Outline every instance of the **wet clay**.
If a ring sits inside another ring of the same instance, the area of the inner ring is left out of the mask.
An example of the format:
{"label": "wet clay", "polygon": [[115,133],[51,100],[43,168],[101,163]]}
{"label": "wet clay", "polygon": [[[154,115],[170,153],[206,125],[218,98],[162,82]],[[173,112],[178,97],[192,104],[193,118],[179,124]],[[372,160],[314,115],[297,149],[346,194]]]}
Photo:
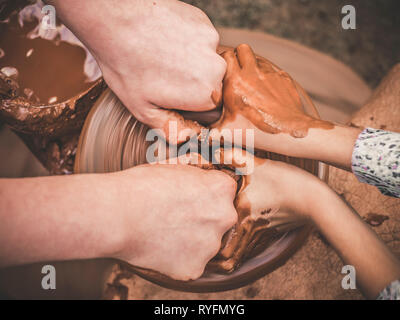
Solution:
{"label": "wet clay", "polygon": [[368,213],[363,219],[365,222],[374,227],[376,227],[380,226],[387,220],[389,220],[389,217],[385,215],[374,213]]}
{"label": "wet clay", "polygon": [[23,3],[8,1],[0,4],[0,15],[2,19],[0,23],[0,118],[14,131],[19,135],[29,148],[49,171],[53,174],[68,174],[72,172],[78,138],[85,119],[94,102],[105,88],[104,80],[99,77],[99,69],[92,58],[68,29],[59,24],[55,30],[47,31],[40,28],[39,17],[41,13],[41,6],[37,4],[28,5],[18,12]]}
{"label": "wet clay", "polygon": [[[243,261],[255,256],[268,246],[278,239],[283,234],[275,226],[270,224],[268,213],[271,213],[272,208],[267,207],[254,209],[247,196],[248,189],[252,184],[252,175],[237,175],[234,169],[244,167],[247,165],[242,161],[237,162],[235,157],[229,161],[231,164],[225,164],[224,151],[222,148],[217,161],[221,164],[212,164],[199,160],[195,166],[205,170],[218,170],[224,172],[237,182],[237,187],[236,196],[234,200],[234,206],[238,215],[238,221],[233,227],[224,234],[218,254],[206,265],[207,272],[230,273],[236,270]],[[259,168],[266,163],[266,159],[255,158],[251,157],[257,167]],[[243,155],[248,155],[246,151],[243,150]],[[246,161],[250,161],[249,156]],[[199,159],[202,157],[198,155]]]}
{"label": "wet clay", "polygon": [[236,50],[230,49],[226,50],[222,54],[227,63],[227,72],[224,79],[223,88],[223,101],[224,105],[222,117],[214,127],[221,128],[227,123],[233,122],[239,113],[262,131],[273,134],[282,133],[287,133],[296,138],[301,138],[307,136],[309,128],[333,129],[333,124],[306,115],[303,107],[304,103],[312,103],[308,96],[300,86],[285,72],[264,58],[256,57],[249,45],[239,45]]}
{"label": "wet clay", "polygon": [[[7,21],[0,23],[0,70],[8,76],[10,76],[18,83],[20,96],[33,103],[53,104],[57,102],[62,102],[90,88],[94,84],[88,78],[84,72],[84,65],[86,57],[86,53],[84,49],[78,46],[59,40],[51,41],[38,37],[33,39],[31,32],[38,25],[39,21],[35,19],[32,21],[23,21],[23,26],[21,26],[18,20],[18,14],[13,14]],[[13,71],[13,75],[6,74],[8,70]]]}

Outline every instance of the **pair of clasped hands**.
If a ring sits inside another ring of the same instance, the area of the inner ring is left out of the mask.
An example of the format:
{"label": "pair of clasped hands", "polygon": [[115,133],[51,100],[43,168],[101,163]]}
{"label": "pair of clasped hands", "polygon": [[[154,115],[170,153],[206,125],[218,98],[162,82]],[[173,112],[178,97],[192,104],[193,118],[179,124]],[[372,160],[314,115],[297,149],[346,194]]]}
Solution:
{"label": "pair of clasped hands", "polygon": [[[153,128],[163,130],[167,135],[169,121],[177,121],[179,131],[189,128],[200,134],[201,126],[193,121],[183,119],[175,110],[202,112],[214,110],[223,98],[223,116],[211,127],[222,129],[255,129],[255,148],[293,156],[320,160],[345,168],[350,169],[352,148],[360,130],[332,125],[329,130],[312,128],[305,132],[302,123],[319,122],[299,111],[299,98],[292,78],[271,64],[260,66],[248,45],[241,45],[234,51],[227,51],[221,56],[216,53],[220,37],[206,15],[199,9],[176,0],[122,0],[117,2],[106,0],[48,0],[56,9],[57,15],[87,47],[96,59],[109,86],[137,119]],[[236,182],[224,172],[186,165],[158,164],[140,166],[116,173],[79,175],[22,179],[5,179],[0,186],[4,201],[0,202],[0,212],[9,212],[0,225],[0,242],[4,244],[0,250],[0,266],[14,265],[42,261],[107,257],[117,258],[137,266],[158,271],[177,280],[192,280],[201,276],[207,263],[219,251],[222,236],[237,222],[237,213],[233,203],[236,193]],[[363,239],[369,231],[358,225],[358,219],[330,188],[309,173],[283,163],[266,160],[256,164],[258,173],[265,180],[263,201],[270,207],[285,210],[304,219],[312,220],[319,228],[328,230],[324,234],[346,258],[348,244],[358,246],[353,258],[362,263],[368,243],[362,245],[343,236],[359,230]],[[253,106],[263,106],[274,123],[290,129],[290,125],[303,130],[302,139],[291,133],[270,133],[273,128],[260,127],[259,115]],[[378,292],[381,282],[374,286],[365,285],[366,291],[372,295]],[[358,270],[358,279],[371,279],[371,273]],[[338,222],[341,229],[340,235],[329,232],[338,229]],[[377,250],[375,262],[382,260]],[[343,211],[344,217],[340,218],[337,213]],[[251,115],[251,122],[245,114]]]}

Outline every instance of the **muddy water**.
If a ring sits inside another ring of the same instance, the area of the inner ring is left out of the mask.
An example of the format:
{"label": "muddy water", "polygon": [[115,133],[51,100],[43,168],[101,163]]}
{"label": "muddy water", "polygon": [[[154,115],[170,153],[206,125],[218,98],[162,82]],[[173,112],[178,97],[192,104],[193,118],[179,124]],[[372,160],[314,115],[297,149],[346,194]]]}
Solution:
{"label": "muddy water", "polygon": [[[62,102],[89,88],[94,83],[88,79],[84,71],[84,67],[86,56],[85,50],[79,46],[55,39],[54,41],[46,40],[42,38],[38,37],[34,39],[29,39],[29,33],[38,25],[38,20],[29,21],[25,21],[22,27],[18,21],[18,15],[14,14],[7,22],[0,23],[0,70],[13,73],[12,77],[19,83],[19,94],[23,97],[34,103],[38,103],[49,104],[58,102]],[[15,68],[18,72],[15,76]]]}

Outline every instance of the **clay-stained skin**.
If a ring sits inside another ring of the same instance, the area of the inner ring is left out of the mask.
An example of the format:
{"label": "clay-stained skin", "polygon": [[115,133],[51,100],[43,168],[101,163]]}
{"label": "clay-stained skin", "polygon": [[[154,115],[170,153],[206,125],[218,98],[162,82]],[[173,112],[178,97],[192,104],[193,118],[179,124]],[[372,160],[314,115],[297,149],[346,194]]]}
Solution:
{"label": "clay-stained skin", "polygon": [[189,157],[193,160],[197,158],[196,162],[189,162],[190,165],[195,166],[204,170],[219,170],[225,173],[235,180],[237,184],[237,193],[234,201],[234,205],[238,215],[238,221],[231,229],[227,231],[223,237],[220,250],[215,258],[211,260],[207,266],[208,270],[213,270],[218,272],[229,273],[235,270],[245,258],[254,254],[255,245],[261,248],[266,248],[276,235],[276,230],[273,228],[269,228],[269,222],[267,218],[263,216],[264,212],[268,212],[273,209],[267,207],[261,210],[256,206],[256,212],[252,209],[252,205],[247,196],[247,190],[252,181],[252,177],[248,175],[239,176],[235,174],[235,168],[245,168],[248,161],[254,161],[255,165],[260,168],[267,160],[250,156],[245,150],[237,149],[228,152],[229,156],[225,159],[225,150],[219,149],[216,153],[216,164],[207,161],[199,154],[190,153]]}
{"label": "clay-stained skin", "polygon": [[[222,117],[216,127],[223,127],[227,123],[234,121],[237,114],[241,114],[259,129],[265,132],[274,134],[283,132],[288,133],[294,137],[299,138],[306,136],[310,128],[332,129],[334,127],[331,123],[310,117],[304,113],[302,100],[292,78],[286,73],[262,57],[256,57],[248,45],[240,45],[234,50],[226,50],[222,55],[227,63],[227,72],[224,79],[223,92],[224,108]],[[309,97],[304,97],[305,93],[301,91],[304,100]]]}

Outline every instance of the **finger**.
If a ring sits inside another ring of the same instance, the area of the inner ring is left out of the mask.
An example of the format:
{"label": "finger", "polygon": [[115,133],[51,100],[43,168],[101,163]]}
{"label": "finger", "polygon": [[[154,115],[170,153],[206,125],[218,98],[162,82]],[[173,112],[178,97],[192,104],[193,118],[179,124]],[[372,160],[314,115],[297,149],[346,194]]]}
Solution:
{"label": "finger", "polygon": [[214,170],[215,166],[211,162],[207,160],[198,153],[196,152],[191,152],[181,155],[175,154],[165,157],[156,158],[152,161],[148,163],[152,165],[158,164],[165,165],[186,165],[195,167],[200,169],[209,170]]}
{"label": "finger", "polygon": [[225,60],[227,64],[227,67],[225,75],[225,79],[226,79],[240,71],[240,67],[236,56],[233,50],[228,50],[224,52],[221,55]]}
{"label": "finger", "polygon": [[211,99],[217,108],[222,106],[223,94],[223,80],[225,76],[227,68],[227,64],[225,60],[219,55],[217,55],[216,64],[213,68],[217,75],[216,80],[216,84],[212,93],[211,98]]}
{"label": "finger", "polygon": [[184,165],[188,165],[196,167],[202,169],[207,170],[211,170],[215,169],[215,167],[211,162],[206,159],[200,154],[196,152],[192,152],[182,155],[180,155],[177,160],[179,164]]}
{"label": "finger", "polygon": [[214,158],[216,163],[223,165],[230,166],[239,170],[243,174],[251,174],[250,170],[254,169],[255,160],[256,160],[254,155],[241,148],[224,149],[220,148],[214,152]]}
{"label": "finger", "polygon": [[257,60],[255,55],[250,46],[246,44],[240,44],[236,49],[236,51],[239,63],[242,68],[253,68],[257,67]]}
{"label": "finger", "polygon": [[151,128],[157,131],[157,134],[163,137],[171,144],[178,144],[190,140],[191,138],[200,134],[202,127],[196,121],[186,120],[178,113],[174,111],[162,109],[148,102],[144,102],[143,105],[132,110],[133,114],[137,119]]}
{"label": "finger", "polygon": [[174,109],[177,110],[201,112],[209,111],[222,106],[223,86],[223,80],[225,76],[227,65],[226,61],[219,55],[214,52],[209,56],[207,65],[198,70],[187,70],[187,79],[191,78],[198,79],[195,81],[186,81],[180,91],[176,89],[183,84],[180,82],[176,85],[170,82],[163,85],[156,95],[150,91],[144,96],[153,96],[149,102],[168,110]]}
{"label": "finger", "polygon": [[267,73],[271,73],[280,72],[280,69],[278,68],[272,63],[268,60],[266,59],[262,59],[258,64],[259,68],[264,72]]}
{"label": "finger", "polygon": [[293,97],[301,101],[303,109],[308,103],[308,105],[313,107],[313,109],[317,111],[317,109],[314,104],[312,100],[302,87],[297,81],[293,80],[292,80],[297,90],[298,96]]}
{"label": "finger", "polygon": [[[221,222],[221,228],[222,226],[221,232],[221,236],[220,240],[222,240],[222,236],[237,223],[238,219],[238,215],[236,210],[233,204],[233,200],[228,203],[228,205],[225,205],[225,211],[224,218]],[[235,192],[234,197],[236,194],[236,189]]]}
{"label": "finger", "polygon": [[272,67],[273,71],[278,73],[284,75],[284,74],[289,76],[288,73],[283,70],[278,66],[272,62],[267,59],[263,59]]}
{"label": "finger", "polygon": [[237,183],[235,179],[230,175],[220,170],[211,170],[209,172],[211,179],[214,182],[210,184],[210,189],[213,190],[218,193],[222,194],[224,198],[220,198],[223,199],[227,199],[231,202],[235,198],[237,190]]}
{"label": "finger", "polygon": [[222,112],[222,108],[216,108],[210,111],[199,112],[189,111],[180,111],[179,113],[187,120],[191,120],[196,121],[202,125],[207,126],[208,126],[218,121],[221,117]]}
{"label": "finger", "polygon": [[220,82],[218,86],[212,93],[211,98],[213,102],[217,108],[222,106],[222,82]]}

